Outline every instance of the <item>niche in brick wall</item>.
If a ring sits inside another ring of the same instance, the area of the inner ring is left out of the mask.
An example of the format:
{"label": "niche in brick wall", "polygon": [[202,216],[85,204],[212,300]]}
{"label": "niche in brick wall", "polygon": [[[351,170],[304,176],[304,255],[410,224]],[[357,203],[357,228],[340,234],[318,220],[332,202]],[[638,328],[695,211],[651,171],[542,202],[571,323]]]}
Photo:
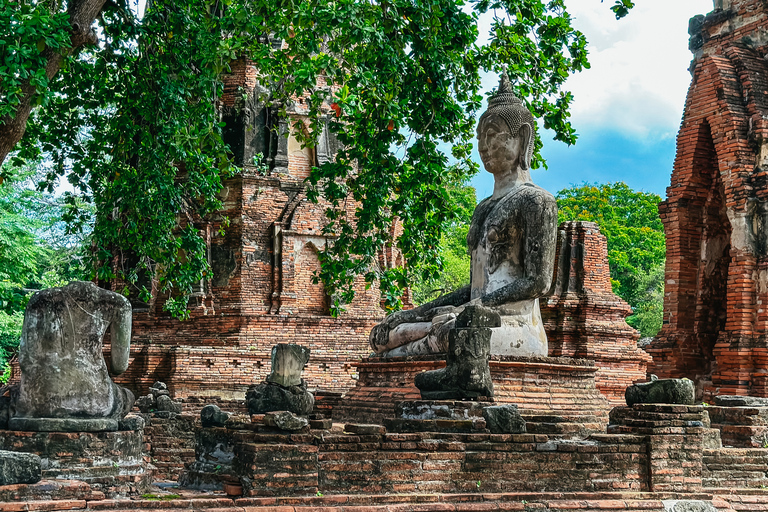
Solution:
{"label": "niche in brick wall", "polygon": [[329,297],[325,291],[322,281],[313,284],[313,274],[320,269],[320,263],[318,255],[318,250],[312,242],[306,242],[297,255],[295,269],[295,289],[299,314],[325,315],[329,314],[329,307],[330,301]]}
{"label": "niche in brick wall", "polygon": [[726,213],[722,181],[720,177],[716,153],[709,124],[703,121],[699,129],[693,164],[695,183],[699,191],[694,207],[701,214],[689,216],[690,221],[698,220],[701,224],[700,237],[695,243],[698,247],[699,261],[697,265],[696,307],[694,313],[694,330],[697,355],[690,361],[693,370],[699,374],[708,374],[712,371],[711,365],[714,360],[713,350],[719,333],[724,330],[727,312],[727,284],[730,253],[731,226]]}

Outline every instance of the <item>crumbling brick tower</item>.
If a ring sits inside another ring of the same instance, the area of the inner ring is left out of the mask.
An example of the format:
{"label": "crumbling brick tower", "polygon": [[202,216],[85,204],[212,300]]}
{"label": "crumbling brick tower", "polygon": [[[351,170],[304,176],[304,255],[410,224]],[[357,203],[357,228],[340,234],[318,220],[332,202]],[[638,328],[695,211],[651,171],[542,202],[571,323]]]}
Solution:
{"label": "crumbling brick tower", "polygon": [[768,191],[768,3],[763,0],[716,0],[714,10],[709,15],[693,17],[690,23],[690,47],[694,54],[691,70],[693,76],[677,141],[677,153],[667,199],[659,206],[667,241],[666,287],[663,330],[648,349],[654,360],[649,371],[661,376],[698,378],[707,397],[713,394],[746,394],[768,397]]}
{"label": "crumbling brick tower", "polygon": [[[261,381],[269,371],[269,354],[273,344],[293,342],[310,347],[312,358],[303,375],[311,388],[340,393],[353,385],[355,372],[351,363],[368,354],[368,332],[383,316],[377,287],[366,290],[363,282],[358,282],[356,299],[338,319],[329,315],[329,299],[322,285],[311,282],[313,273],[319,267],[318,252],[328,240],[323,233],[324,207],[307,201],[304,182],[312,166],[334,157],[336,149],[332,134],[324,128],[317,148],[302,148],[293,134],[305,128],[303,99],[299,99],[290,107],[291,115],[286,120],[260,101],[256,69],[243,59],[232,62],[232,73],[226,77],[221,109],[226,126],[224,136],[244,172],[226,181],[220,196],[225,205],[220,213],[195,225],[208,236],[208,257],[213,270],[212,278],[202,283],[192,308],[192,319],[180,323],[162,311],[163,297],[155,297],[147,304],[141,303],[134,292],[131,297],[134,307],[134,328],[131,365],[117,380],[142,393],[156,380],[165,381],[176,396],[201,395],[242,398],[248,385]],[[254,166],[254,157],[260,153],[266,158],[266,169]],[[230,220],[222,236],[218,232],[226,216]]]}

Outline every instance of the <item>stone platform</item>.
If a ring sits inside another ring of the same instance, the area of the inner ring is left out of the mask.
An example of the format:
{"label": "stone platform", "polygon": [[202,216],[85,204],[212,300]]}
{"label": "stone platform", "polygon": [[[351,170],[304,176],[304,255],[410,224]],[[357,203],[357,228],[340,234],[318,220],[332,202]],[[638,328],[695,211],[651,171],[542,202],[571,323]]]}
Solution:
{"label": "stone platform", "polygon": [[[532,433],[567,436],[586,435],[592,432],[604,432],[608,421],[609,402],[596,387],[595,378],[598,369],[592,361],[562,357],[554,358],[547,357],[529,358],[493,356],[489,363],[494,386],[494,403],[515,403],[528,423],[528,431]],[[421,396],[414,384],[415,375],[422,372],[445,367],[444,357],[436,355],[406,358],[367,358],[357,364],[359,379],[356,386],[347,392],[343,400],[333,408],[334,421],[349,422],[381,423],[386,419],[395,417],[395,405],[399,402],[420,400]]]}
{"label": "stone platform", "polygon": [[19,452],[34,453],[41,457],[43,481],[76,480],[90,486],[90,491],[98,491],[111,498],[125,496],[142,492],[151,484],[153,467],[145,462],[142,455],[143,443],[143,431],[91,432],[36,432],[0,430],[0,446],[7,450]]}

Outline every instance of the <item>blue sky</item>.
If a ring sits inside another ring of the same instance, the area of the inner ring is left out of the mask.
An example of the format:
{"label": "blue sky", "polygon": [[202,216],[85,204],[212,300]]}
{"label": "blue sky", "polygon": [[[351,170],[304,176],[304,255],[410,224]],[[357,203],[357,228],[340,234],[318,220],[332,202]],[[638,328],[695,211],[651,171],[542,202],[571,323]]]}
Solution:
{"label": "blue sky", "polygon": [[[686,94],[690,81],[689,67],[692,56],[688,49],[688,19],[697,14],[705,14],[713,9],[713,0],[636,0],[636,6],[624,20],[615,20],[610,10],[611,0],[567,0],[568,11],[575,17],[574,25],[586,35],[589,41],[591,68],[570,78],[564,89],[572,91],[575,97],[572,112],[572,121],[580,139],[571,148],[543,133],[543,153],[550,169],[533,171],[532,176],[535,183],[554,193],[573,184],[624,181],[632,188],[665,196],[665,189],[669,184],[675,153],[675,137],[680,123]],[[482,170],[472,181],[479,200],[491,194],[493,181],[489,174]],[[489,89],[496,86],[497,78],[489,76],[483,83]]]}

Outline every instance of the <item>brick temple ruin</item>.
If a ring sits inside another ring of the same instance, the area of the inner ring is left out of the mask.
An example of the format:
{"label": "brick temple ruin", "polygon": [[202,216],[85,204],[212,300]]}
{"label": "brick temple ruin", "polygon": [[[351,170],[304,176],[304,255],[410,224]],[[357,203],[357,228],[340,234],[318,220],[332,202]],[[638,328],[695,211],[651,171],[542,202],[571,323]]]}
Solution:
{"label": "brick temple ruin", "polygon": [[[211,262],[218,275],[202,287],[192,322],[180,323],[163,316],[152,304],[137,304],[132,368],[123,382],[145,393],[154,379],[167,379],[175,400],[168,410],[144,409],[143,463],[155,466],[153,477],[173,482],[207,478],[214,490],[158,489],[142,496],[145,481],[132,472],[137,447],[123,467],[93,456],[93,449],[124,454],[111,433],[35,433],[0,430],[0,448],[31,446],[47,460],[40,483],[0,486],[0,511],[177,510],[267,512],[501,511],[746,512],[768,510],[768,401],[733,394],[764,396],[768,367],[763,304],[768,295],[764,220],[768,187],[763,177],[768,86],[768,4],[763,0],[715,0],[715,10],[690,22],[693,81],[685,108],[672,182],[661,210],[668,242],[664,329],[646,352],[637,348],[637,334],[623,322],[630,308],[611,292],[604,237],[593,223],[576,222],[560,225],[554,290],[541,312],[549,340],[549,358],[491,358],[496,402],[514,402],[527,423],[526,433],[493,433],[467,402],[453,403],[466,417],[419,420],[392,417],[395,401],[419,399],[413,375],[445,364],[439,357],[368,358],[367,332],[382,315],[376,291],[363,295],[338,321],[327,316],[327,296],[307,278],[317,263],[314,251],[322,245],[320,211],[303,199],[301,181],[312,163],[329,156],[333,143],[326,133],[323,147],[311,152],[259,129],[265,126],[286,134],[293,124],[277,120],[248,96],[239,105],[240,87],[256,89],[253,71],[244,61],[234,68],[227,103],[237,156],[245,163],[258,151],[267,155],[270,171],[265,175],[246,165],[246,173],[227,182],[224,201],[233,226],[223,238],[211,237]],[[306,429],[290,432],[269,427],[259,415],[248,416],[241,389],[262,379],[268,370],[270,346],[281,341],[295,341],[313,350],[305,375],[315,389],[345,391],[345,397],[319,396]],[[662,377],[694,377],[710,405],[637,404],[617,407],[624,388],[645,377],[646,369]],[[201,427],[201,408],[212,401],[232,415],[221,425]]]}
{"label": "brick temple ruin", "polygon": [[692,78],[677,142],[677,153],[670,185],[660,211],[666,234],[667,255],[663,329],[647,351],[654,357],[650,372],[662,376],[685,376],[698,380],[706,398],[722,393],[768,396],[768,234],[766,230],[768,200],[768,65],[765,58],[768,51],[768,9],[765,2],[753,0],[717,0],[712,14],[692,18],[690,24],[690,47],[695,57],[691,65]]}
{"label": "brick temple ruin", "polygon": [[[269,370],[269,351],[274,344],[282,342],[300,343],[310,348],[313,354],[306,380],[328,392],[341,392],[353,385],[354,363],[367,354],[369,329],[384,316],[376,286],[367,289],[361,279],[357,282],[355,299],[337,319],[329,313],[330,300],[321,284],[312,283],[313,272],[319,269],[318,250],[325,245],[323,206],[307,201],[305,180],[312,166],[334,157],[337,144],[327,127],[323,129],[316,148],[302,148],[294,135],[297,130],[305,130],[306,108],[301,98],[289,107],[290,119],[278,116],[276,107],[267,107],[252,64],[242,59],[232,62],[231,73],[226,77],[221,109],[226,126],[225,137],[244,172],[225,181],[220,197],[224,204],[222,212],[197,227],[208,234],[209,259],[214,278],[202,284],[189,321],[177,321],[161,310],[162,297],[156,297],[147,305],[134,298],[134,330],[131,366],[118,382],[141,392],[157,380],[167,382],[175,396],[206,395],[241,398],[248,385],[263,378]],[[217,233],[225,215],[230,221],[222,236]],[[253,161],[260,153],[264,162]]]}

